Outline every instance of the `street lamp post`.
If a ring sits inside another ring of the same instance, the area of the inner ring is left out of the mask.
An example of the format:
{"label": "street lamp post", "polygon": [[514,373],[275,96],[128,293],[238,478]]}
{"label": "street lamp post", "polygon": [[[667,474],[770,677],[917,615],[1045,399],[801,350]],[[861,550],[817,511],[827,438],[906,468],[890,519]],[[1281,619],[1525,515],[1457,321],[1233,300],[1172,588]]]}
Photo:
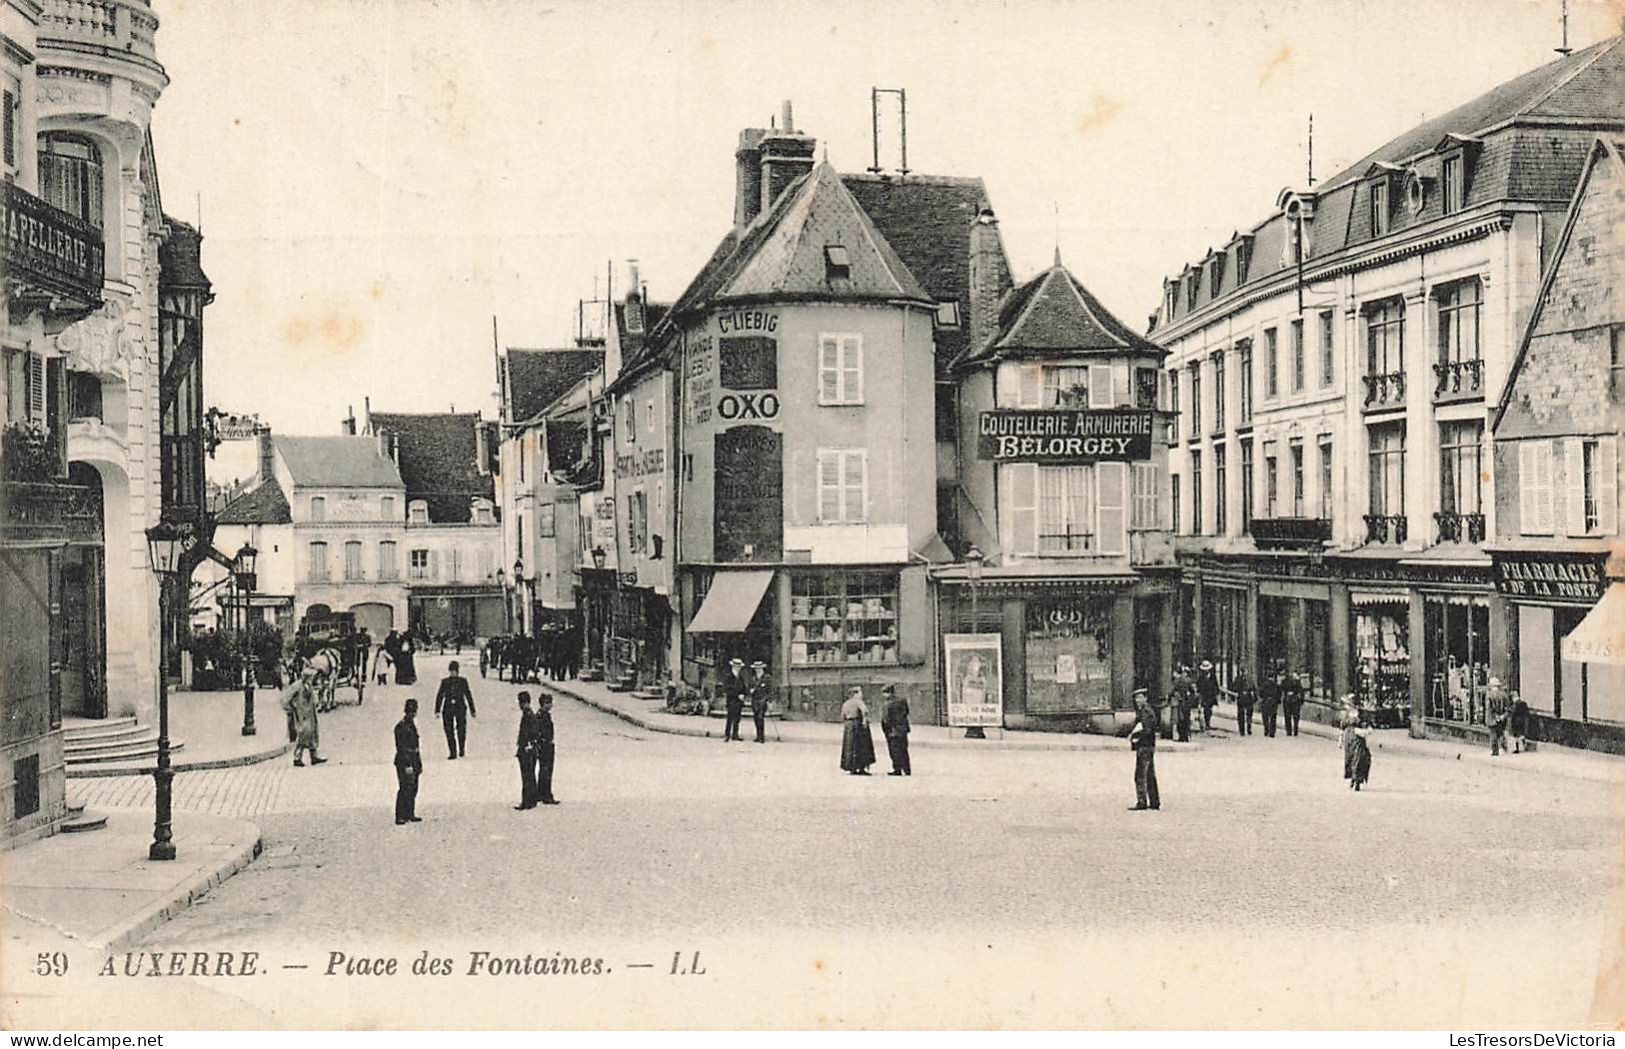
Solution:
{"label": "street lamp post", "polygon": [[[978,589],[986,556],[974,544],[965,554],[971,600],[971,633],[980,633],[978,601]],[[964,738],[971,739],[986,739],[983,728],[978,725],[967,727]]]}
{"label": "street lamp post", "polygon": [[512,633],[512,597],[507,585],[506,571],[500,567],[495,570],[495,578],[503,594],[505,618],[504,629],[504,635]]}
{"label": "street lamp post", "polygon": [[523,559],[520,557],[515,560],[513,567],[513,575],[518,606],[517,619],[518,633],[525,634],[525,623],[524,570]]}
{"label": "street lamp post", "polygon": [[258,588],[256,567],[257,551],[251,544],[245,543],[234,557],[232,570],[238,591],[240,634],[242,647],[244,712],[241,733],[244,737],[256,735],[254,699],[256,661],[249,635],[249,610],[250,596]]}
{"label": "street lamp post", "polygon": [[174,578],[178,575],[185,536],[178,527],[161,521],[146,531],[151,568],[158,577],[160,633],[158,683],[159,734],[157,742],[157,764],[154,772],[155,790],[155,816],[154,837],[149,849],[149,859],[155,861],[175,860],[176,856],[172,825],[172,785],[174,773],[171,767],[168,727],[168,697],[167,674],[170,591]]}

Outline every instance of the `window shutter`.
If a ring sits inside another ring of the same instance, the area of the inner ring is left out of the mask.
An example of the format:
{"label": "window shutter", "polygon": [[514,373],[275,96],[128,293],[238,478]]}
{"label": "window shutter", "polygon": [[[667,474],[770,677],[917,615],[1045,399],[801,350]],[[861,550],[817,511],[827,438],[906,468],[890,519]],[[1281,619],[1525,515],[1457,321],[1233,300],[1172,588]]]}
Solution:
{"label": "window shutter", "polygon": [[16,97],[9,89],[3,92],[3,114],[0,118],[3,122],[4,150],[4,164],[8,167],[16,166],[17,162],[16,151],[16,134],[14,108],[16,104]]}
{"label": "window shutter", "polygon": [[863,354],[861,336],[852,336],[843,340],[841,400],[845,403],[855,404],[863,402]]}
{"label": "window shutter", "polygon": [[1038,502],[1037,493],[1038,468],[1036,464],[1007,464],[1001,467],[1006,487],[1007,525],[1006,547],[1012,555],[1033,555],[1037,545]]}
{"label": "window shutter", "polygon": [[431,548],[428,552],[427,578],[432,579],[438,578],[438,551]]}
{"label": "window shutter", "polygon": [[1578,438],[1568,438],[1562,441],[1564,457],[1566,506],[1566,534],[1570,536],[1586,535],[1584,497],[1584,442]]}
{"label": "window shutter", "polygon": [[1108,365],[1090,365],[1089,370],[1089,407],[1094,408],[1110,408],[1116,403],[1113,397],[1113,368]]}
{"label": "window shutter", "polygon": [[842,520],[852,524],[867,521],[867,456],[865,450],[842,452],[843,466]]}
{"label": "window shutter", "polygon": [[818,480],[818,518],[821,523],[832,523],[838,521],[840,516],[840,453],[832,451],[820,450],[817,458]]}
{"label": "window shutter", "polygon": [[1127,464],[1119,462],[1103,462],[1098,464],[1096,471],[1098,479],[1099,493],[1097,502],[1099,549],[1104,554],[1122,554],[1126,546],[1124,512]]}
{"label": "window shutter", "polygon": [[1612,437],[1598,439],[1596,454],[1597,481],[1595,494],[1598,511],[1598,530],[1600,534],[1612,536],[1618,532],[1617,456],[1617,439]]}
{"label": "window shutter", "polygon": [[1525,440],[1518,442],[1519,533],[1524,534],[1532,534],[1535,530],[1534,476],[1535,472],[1534,457],[1534,442]]}
{"label": "window shutter", "polygon": [[1017,407],[1022,408],[1042,408],[1043,394],[1043,373],[1041,367],[1034,365],[1023,365],[1018,368],[1018,384]]}
{"label": "window shutter", "polygon": [[823,336],[820,343],[819,372],[819,404],[838,404],[839,396],[840,364],[840,341],[830,336]]}
{"label": "window shutter", "polygon": [[1525,441],[1520,451],[1523,522],[1520,530],[1525,534],[1550,534],[1553,529],[1553,513],[1552,468],[1553,444],[1550,440]]}
{"label": "window shutter", "polygon": [[1113,406],[1133,403],[1130,389],[1130,369],[1126,361],[1112,365],[1113,389]]}
{"label": "window shutter", "polygon": [[41,426],[45,426],[47,419],[46,396],[46,372],[44,359],[37,354],[26,352],[24,357],[26,372],[27,396],[27,414],[29,421]]}

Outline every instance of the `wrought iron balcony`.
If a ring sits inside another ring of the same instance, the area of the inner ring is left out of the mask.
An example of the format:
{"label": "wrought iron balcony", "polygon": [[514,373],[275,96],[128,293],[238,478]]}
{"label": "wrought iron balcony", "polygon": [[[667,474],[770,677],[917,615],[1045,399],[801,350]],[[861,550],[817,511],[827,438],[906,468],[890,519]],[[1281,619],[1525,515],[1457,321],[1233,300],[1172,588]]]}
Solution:
{"label": "wrought iron balcony", "polygon": [[61,430],[29,424],[8,424],[0,434],[0,478],[8,481],[49,484],[65,479],[67,470],[64,436]]}
{"label": "wrought iron balcony", "polygon": [[1486,537],[1486,525],[1485,516],[1481,513],[1464,514],[1452,512],[1436,512],[1433,516],[1437,525],[1440,543],[1483,543]]}
{"label": "wrought iron balcony", "polygon": [[1384,515],[1366,514],[1363,519],[1367,527],[1367,543],[1385,543],[1402,544],[1408,539],[1408,525],[1405,515]]}
{"label": "wrought iron balcony", "polygon": [[1252,519],[1248,524],[1248,532],[1260,549],[1317,549],[1331,539],[1331,521],[1326,518],[1288,517],[1262,517]]}
{"label": "wrought iron balcony", "polygon": [[1482,397],[1483,392],[1483,381],[1484,363],[1482,359],[1471,359],[1451,362],[1435,363],[1433,367],[1436,379],[1435,398],[1441,399]]}
{"label": "wrought iron balcony", "polygon": [[1403,371],[1369,374],[1362,377],[1365,389],[1364,409],[1369,410],[1378,410],[1403,406],[1405,402],[1406,384],[1406,377]]}

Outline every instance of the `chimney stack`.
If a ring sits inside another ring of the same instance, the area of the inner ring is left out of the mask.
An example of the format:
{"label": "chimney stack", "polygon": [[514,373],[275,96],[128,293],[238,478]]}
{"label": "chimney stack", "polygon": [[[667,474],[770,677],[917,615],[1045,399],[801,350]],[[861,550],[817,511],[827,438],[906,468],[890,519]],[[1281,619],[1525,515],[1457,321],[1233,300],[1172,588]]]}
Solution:
{"label": "chimney stack", "polygon": [[758,211],[768,210],[788,186],[798,178],[812,170],[816,140],[794,129],[792,103],[787,99],[782,106],[782,127],[768,130],[760,140],[760,182],[761,201]]}
{"label": "chimney stack", "polygon": [[984,203],[973,225],[970,238],[970,316],[967,320],[971,347],[980,349],[997,331],[1000,300],[1012,284],[1000,237],[997,218],[991,208]]}
{"label": "chimney stack", "polygon": [[630,334],[642,334],[645,328],[645,315],[638,263],[637,259],[629,259],[628,263],[629,277],[628,289],[624,305],[624,318],[626,331]]}
{"label": "chimney stack", "polygon": [[759,128],[748,128],[740,131],[736,155],[736,194],[734,224],[736,228],[742,228],[750,224],[759,212],[761,205],[761,155],[760,144],[767,131]]}
{"label": "chimney stack", "polygon": [[266,427],[256,432],[257,459],[256,474],[256,485],[264,483],[274,475],[274,447],[270,428]]}
{"label": "chimney stack", "polygon": [[347,407],[347,415],[345,419],[341,421],[341,430],[344,435],[355,436],[357,431],[356,428],[357,421],[352,406]]}

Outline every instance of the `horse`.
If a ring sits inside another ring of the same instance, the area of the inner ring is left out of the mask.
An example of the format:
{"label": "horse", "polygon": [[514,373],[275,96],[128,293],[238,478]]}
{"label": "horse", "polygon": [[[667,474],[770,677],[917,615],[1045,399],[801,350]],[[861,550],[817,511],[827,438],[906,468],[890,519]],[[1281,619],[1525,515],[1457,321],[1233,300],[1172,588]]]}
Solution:
{"label": "horse", "polygon": [[324,646],[314,650],[308,655],[295,655],[291,666],[293,678],[302,675],[307,667],[316,672],[312,682],[319,712],[328,712],[337,708],[336,689],[339,679],[344,673],[344,661],[338,649],[331,646]]}

